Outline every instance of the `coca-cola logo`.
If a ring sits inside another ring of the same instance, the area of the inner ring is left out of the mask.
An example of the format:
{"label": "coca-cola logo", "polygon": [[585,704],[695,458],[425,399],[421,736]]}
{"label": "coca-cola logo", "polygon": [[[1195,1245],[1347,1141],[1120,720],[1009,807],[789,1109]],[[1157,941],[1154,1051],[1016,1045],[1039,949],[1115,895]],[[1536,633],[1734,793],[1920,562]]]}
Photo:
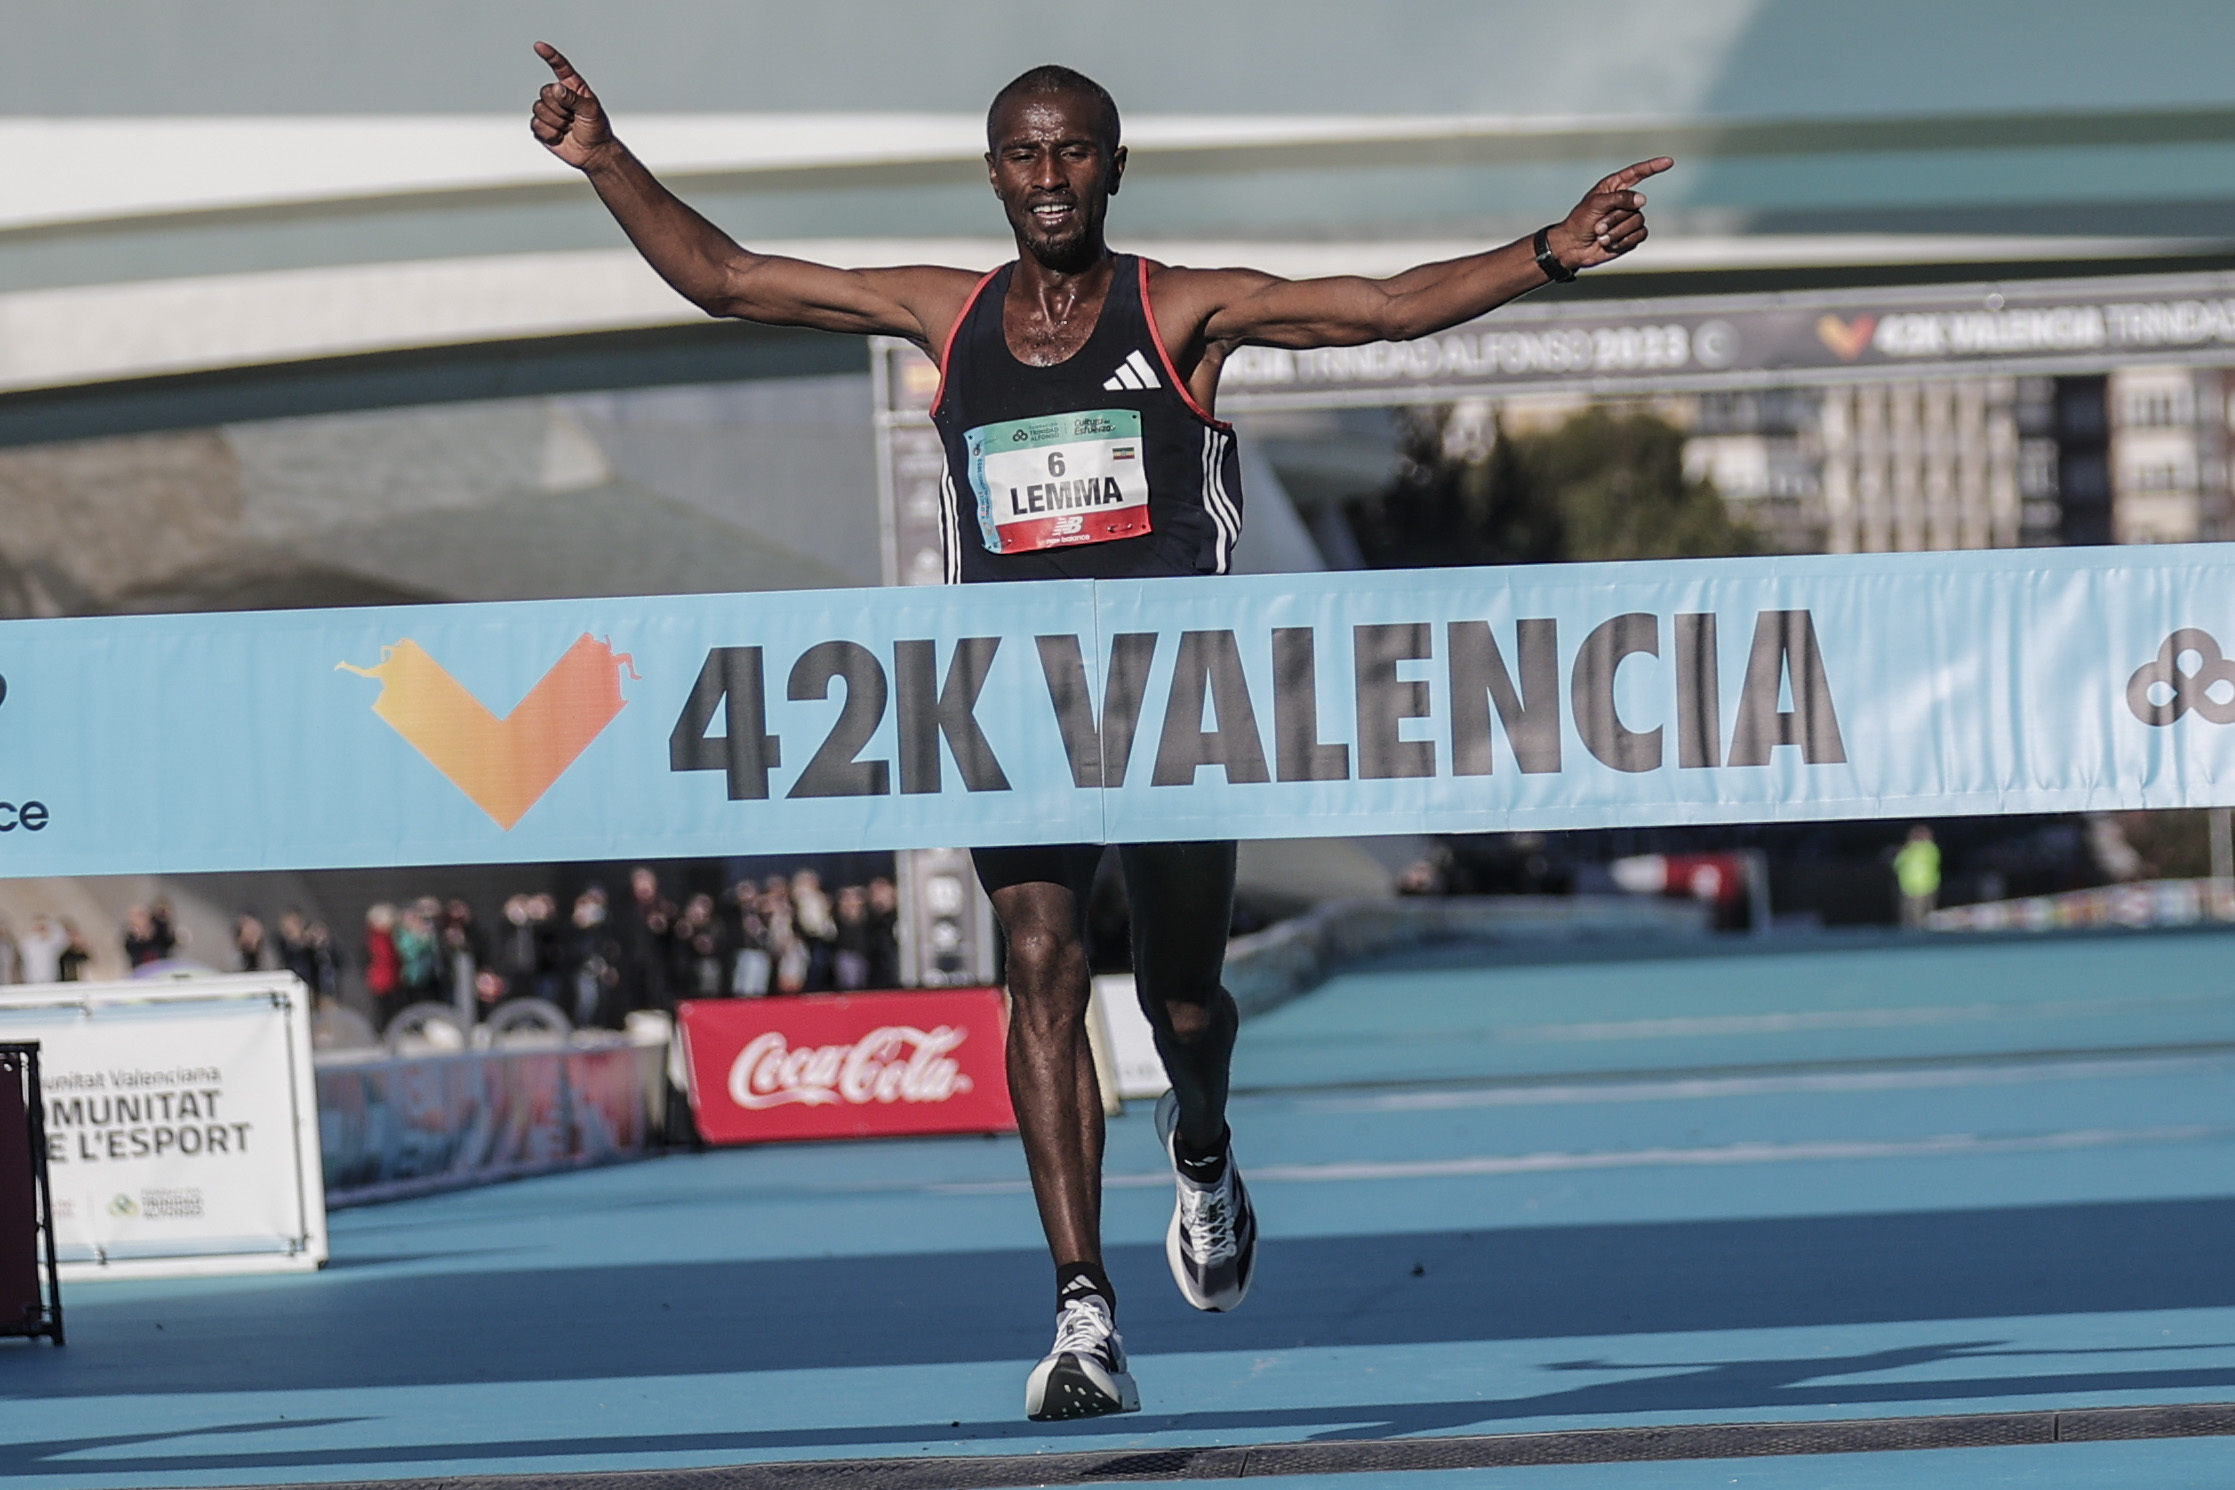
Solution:
{"label": "coca-cola logo", "polygon": [[875,1028],[852,1044],[791,1046],[782,1031],[766,1031],[748,1043],[731,1066],[727,1086],[731,1100],[743,1109],[758,1110],[792,1104],[940,1103],[972,1090],[973,1084],[949,1055],[967,1039],[966,1030],[943,1024],[927,1032],[906,1025]]}

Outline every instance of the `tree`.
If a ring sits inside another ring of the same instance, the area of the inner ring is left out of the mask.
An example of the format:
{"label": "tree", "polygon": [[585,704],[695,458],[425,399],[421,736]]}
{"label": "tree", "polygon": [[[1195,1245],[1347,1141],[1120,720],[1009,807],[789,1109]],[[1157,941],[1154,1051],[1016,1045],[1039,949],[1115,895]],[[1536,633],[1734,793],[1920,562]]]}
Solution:
{"label": "tree", "polygon": [[1353,504],[1348,514],[1362,553],[1375,568],[1704,556],[1754,552],[1760,544],[1752,529],[1729,515],[1711,482],[1685,480],[1682,468],[1683,431],[1649,411],[1615,412],[1594,405],[1548,431],[1511,433],[1493,426],[1486,450],[1457,437],[1450,407],[1417,410],[1407,421],[1399,478],[1387,489]]}

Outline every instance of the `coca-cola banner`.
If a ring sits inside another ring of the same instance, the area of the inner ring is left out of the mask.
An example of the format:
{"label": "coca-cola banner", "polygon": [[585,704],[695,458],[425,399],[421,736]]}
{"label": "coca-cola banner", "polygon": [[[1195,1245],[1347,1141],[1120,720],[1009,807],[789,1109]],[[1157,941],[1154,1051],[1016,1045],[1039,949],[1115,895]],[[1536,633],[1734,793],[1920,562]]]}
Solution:
{"label": "coca-cola banner", "polygon": [[1005,1009],[999,990],[983,989],[684,1002],[679,1013],[690,1082],[689,1095],[699,1132],[716,1144],[802,1139],[1013,1131],[1016,1125],[1008,1095],[1004,1063]]}

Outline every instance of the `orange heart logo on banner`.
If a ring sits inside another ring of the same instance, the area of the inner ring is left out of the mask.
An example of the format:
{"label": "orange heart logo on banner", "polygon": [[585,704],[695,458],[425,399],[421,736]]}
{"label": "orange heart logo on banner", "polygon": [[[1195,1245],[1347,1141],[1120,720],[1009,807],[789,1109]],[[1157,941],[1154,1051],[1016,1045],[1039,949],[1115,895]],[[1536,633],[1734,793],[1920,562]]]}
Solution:
{"label": "orange heart logo on banner", "polygon": [[1817,323],[1817,333],[1826,346],[1844,361],[1854,361],[1870,347],[1877,322],[1876,315],[1864,315],[1846,323],[1833,314],[1824,314]]}
{"label": "orange heart logo on banner", "polygon": [[379,679],[384,686],[372,709],[501,827],[509,832],[626,705],[620,691],[620,671],[636,677],[630,657],[585,634],[549,669],[507,717],[500,719],[418,644],[408,638],[382,650],[381,662],[368,669],[341,662],[336,669]]}

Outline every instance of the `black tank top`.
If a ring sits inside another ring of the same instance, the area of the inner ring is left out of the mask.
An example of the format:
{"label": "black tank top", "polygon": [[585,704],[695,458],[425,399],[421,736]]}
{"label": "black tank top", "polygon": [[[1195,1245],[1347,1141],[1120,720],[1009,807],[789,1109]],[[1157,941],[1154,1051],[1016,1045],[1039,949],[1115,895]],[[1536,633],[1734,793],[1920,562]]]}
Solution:
{"label": "black tank top", "polygon": [[946,578],[949,583],[1058,578],[1138,578],[1225,573],[1241,523],[1239,467],[1232,429],[1197,406],[1176,375],[1148,307],[1146,263],[1121,254],[1096,327],[1078,353],[1052,368],[1023,364],[1009,351],[1001,320],[1014,262],[981,280],[948,340],[933,417],[946,451],[943,489]]}

